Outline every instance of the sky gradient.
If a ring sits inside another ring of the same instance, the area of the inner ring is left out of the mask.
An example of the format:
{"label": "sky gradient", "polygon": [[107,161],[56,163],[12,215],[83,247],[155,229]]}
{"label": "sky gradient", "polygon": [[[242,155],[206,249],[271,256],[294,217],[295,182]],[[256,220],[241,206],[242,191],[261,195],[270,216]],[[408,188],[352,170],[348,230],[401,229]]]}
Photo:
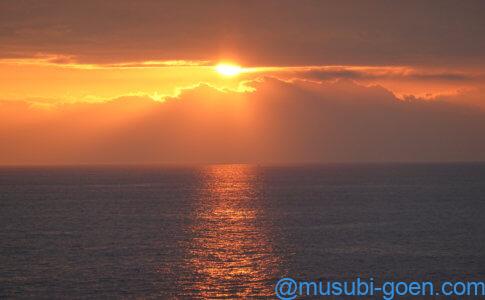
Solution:
{"label": "sky gradient", "polygon": [[[152,163],[246,163],[351,162],[385,161],[485,161],[485,50],[484,1],[176,1],[6,1],[0,2],[0,164]],[[241,66],[241,73],[227,77],[215,68],[220,62]]]}

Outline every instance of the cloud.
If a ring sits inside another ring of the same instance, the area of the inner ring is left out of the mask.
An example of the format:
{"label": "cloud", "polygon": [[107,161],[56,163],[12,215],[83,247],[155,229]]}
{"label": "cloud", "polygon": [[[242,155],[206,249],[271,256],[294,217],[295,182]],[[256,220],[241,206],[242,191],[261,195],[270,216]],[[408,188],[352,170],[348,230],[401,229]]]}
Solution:
{"label": "cloud", "polygon": [[21,1],[7,0],[0,2],[0,52],[2,57],[31,57],[38,53],[55,53],[75,57],[80,63],[114,63],[130,61],[163,60],[205,60],[216,61],[222,58],[232,58],[245,65],[268,66],[309,65],[407,65],[483,67],[485,42],[485,21],[482,13],[485,8],[484,1],[469,1],[465,4],[455,1],[404,1],[399,3],[382,1],[311,1],[303,3],[299,1],[193,1],[126,1],[116,0],[96,1],[92,0],[76,1],[49,0],[43,1]]}
{"label": "cloud", "polygon": [[435,101],[440,101],[448,103],[453,103],[459,105],[466,105],[474,107],[479,108],[485,111],[485,89],[480,87],[475,87],[473,88],[463,89],[451,94],[439,94],[432,98]]}
{"label": "cloud", "polygon": [[0,107],[0,164],[56,163],[135,163],[170,162],[183,163],[206,162],[257,162],[266,163],[368,161],[438,161],[485,160],[485,112],[439,99],[431,101],[417,98],[400,100],[387,90],[378,86],[370,87],[362,86],[348,80],[333,82],[312,82],[304,80],[284,81],[267,77],[247,83],[255,89],[242,92],[215,89],[207,85],[200,85],[192,89],[185,89],[176,97],[166,98],[163,103],[142,97],[124,97],[105,103],[88,103],[66,104],[49,109],[36,108],[21,102],[1,102]]}
{"label": "cloud", "polygon": [[423,70],[407,67],[370,67],[348,66],[326,66],[321,67],[300,67],[281,69],[281,71],[285,72],[294,77],[299,78],[303,78],[315,80],[330,80],[341,79],[364,80],[388,80],[411,81],[420,81],[455,82],[462,83],[482,81],[485,77],[481,74],[470,72],[446,71]]}
{"label": "cloud", "polygon": [[176,60],[158,60],[142,61],[122,62],[107,64],[95,64],[79,63],[74,55],[48,54],[36,53],[32,58],[8,58],[10,57],[2,58],[0,56],[0,64],[19,65],[48,66],[54,66],[79,69],[110,69],[133,68],[150,68],[173,67],[184,67],[207,66],[213,65],[215,63],[208,61],[198,61]]}
{"label": "cloud", "polygon": [[308,66],[304,67],[270,68],[260,68],[261,72],[265,72],[274,76],[285,80],[298,79],[305,79],[315,81],[352,80],[363,85],[380,85],[391,91],[401,99],[405,99],[411,97],[420,97],[428,99],[445,99],[449,102],[473,105],[485,108],[485,100],[483,96],[485,91],[481,88],[485,83],[485,73],[478,71],[473,71],[457,70],[442,68],[419,68],[399,66]]}

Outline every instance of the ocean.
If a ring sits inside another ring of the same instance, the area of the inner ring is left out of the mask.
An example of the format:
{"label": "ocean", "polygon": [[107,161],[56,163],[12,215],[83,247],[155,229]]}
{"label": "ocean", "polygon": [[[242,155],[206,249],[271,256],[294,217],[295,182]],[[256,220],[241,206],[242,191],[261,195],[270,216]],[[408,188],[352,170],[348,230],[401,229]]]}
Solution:
{"label": "ocean", "polygon": [[310,280],[333,280],[359,277],[381,279],[386,278],[443,280],[485,278],[485,164],[473,163],[449,164],[347,164],[272,166],[245,165],[149,166],[0,167],[0,297],[71,298],[220,298],[275,297],[274,287],[278,278],[289,277]]}

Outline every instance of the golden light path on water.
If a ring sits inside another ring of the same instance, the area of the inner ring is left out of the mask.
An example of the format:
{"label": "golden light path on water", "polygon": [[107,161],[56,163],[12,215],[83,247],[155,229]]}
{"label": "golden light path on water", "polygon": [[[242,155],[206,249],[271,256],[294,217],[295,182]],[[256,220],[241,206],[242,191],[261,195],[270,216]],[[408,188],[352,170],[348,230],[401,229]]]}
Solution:
{"label": "golden light path on water", "polygon": [[257,169],[250,166],[232,165],[230,166],[211,166],[203,169],[205,181],[204,186],[196,212],[196,221],[192,227],[193,239],[190,244],[189,259],[189,264],[197,278],[195,283],[194,290],[199,296],[204,298],[266,296],[274,295],[272,287],[278,261],[269,239],[269,232],[262,225],[262,210],[258,186],[258,178]]}

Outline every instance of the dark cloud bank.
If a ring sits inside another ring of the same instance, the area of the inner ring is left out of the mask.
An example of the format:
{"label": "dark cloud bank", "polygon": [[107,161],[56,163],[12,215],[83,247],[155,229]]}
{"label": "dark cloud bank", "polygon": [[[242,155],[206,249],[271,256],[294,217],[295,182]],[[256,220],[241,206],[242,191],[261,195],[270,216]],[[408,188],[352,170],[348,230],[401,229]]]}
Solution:
{"label": "dark cloud bank", "polygon": [[156,162],[179,163],[232,163],[236,162],[269,163],[379,161],[474,161],[485,160],[485,114],[483,110],[436,100],[428,101],[413,98],[405,101],[397,99],[392,93],[380,87],[365,87],[346,80],[333,83],[314,83],[306,81],[285,82],[270,77],[250,83],[257,90],[251,93],[223,92],[204,85],[194,89],[186,90],[178,97],[162,103],[139,97],[121,98],[104,104],[69,104],[50,110],[31,107],[25,103],[3,102],[0,107],[0,164],[62,163],[152,163]]}
{"label": "dark cloud bank", "polygon": [[233,58],[245,65],[423,65],[465,67],[483,67],[485,42],[485,2],[477,0],[459,1],[444,0],[424,1],[386,1],[382,0],[352,1],[348,0],[328,1],[245,0],[175,1],[85,0],[81,1],[71,0],[2,0],[0,4],[0,58],[11,57],[30,57],[38,53],[50,53],[70,55],[83,62],[111,62],[162,59],[208,59]]}

